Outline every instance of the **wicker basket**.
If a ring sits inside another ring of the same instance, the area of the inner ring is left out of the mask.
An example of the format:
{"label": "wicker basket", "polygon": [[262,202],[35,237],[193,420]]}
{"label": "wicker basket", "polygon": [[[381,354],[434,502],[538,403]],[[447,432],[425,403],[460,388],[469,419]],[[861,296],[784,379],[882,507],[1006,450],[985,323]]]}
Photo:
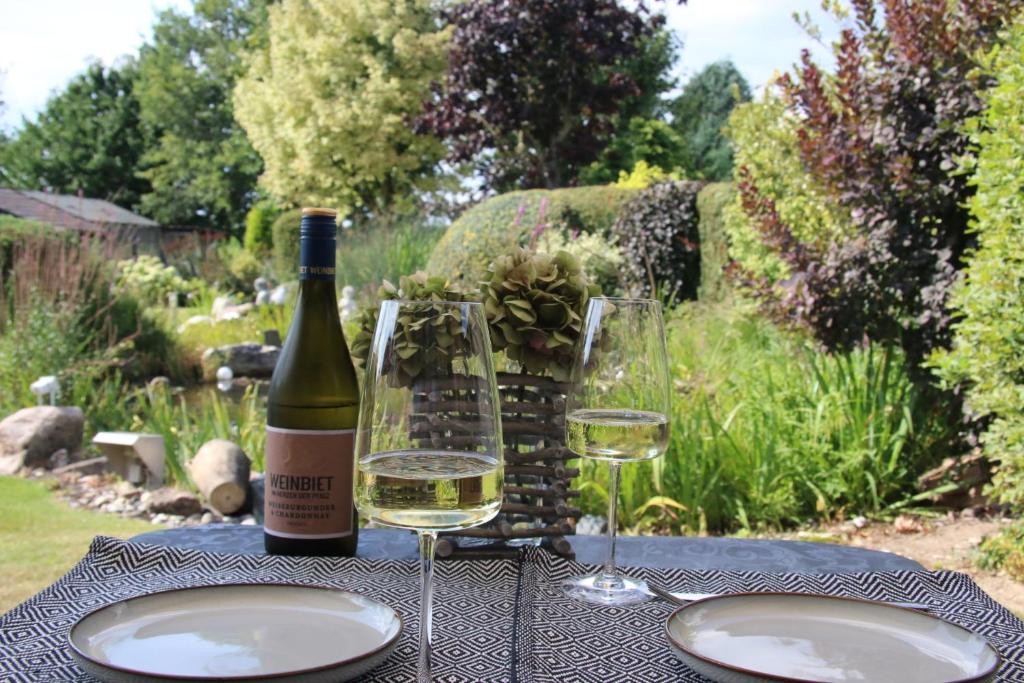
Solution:
{"label": "wicker basket", "polygon": [[[575,556],[565,536],[573,534],[581,511],[571,503],[581,494],[569,487],[580,470],[568,466],[568,459],[575,457],[564,445],[564,413],[567,384],[526,374],[498,373],[497,381],[501,399],[502,428],[504,443],[504,495],[501,514],[484,526],[443,534],[437,545],[437,557],[459,559],[489,559],[515,557],[518,551],[509,541],[535,541],[556,554],[570,559]],[[451,379],[418,386],[416,403],[422,407],[422,418],[412,424],[412,435],[424,444],[438,437],[441,422],[444,426],[446,444],[465,438],[468,444],[475,437],[452,435],[457,429],[459,411],[475,409],[476,384],[473,380]]]}

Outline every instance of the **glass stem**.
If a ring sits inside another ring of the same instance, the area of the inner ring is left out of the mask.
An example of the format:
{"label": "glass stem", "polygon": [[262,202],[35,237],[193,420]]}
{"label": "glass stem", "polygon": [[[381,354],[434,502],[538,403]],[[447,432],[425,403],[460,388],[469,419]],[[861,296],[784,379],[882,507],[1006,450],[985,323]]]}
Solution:
{"label": "glass stem", "polygon": [[621,581],[616,573],[615,564],[615,552],[617,525],[617,505],[621,463],[614,461],[609,461],[609,480],[608,485],[609,503],[607,524],[608,544],[608,550],[601,578],[601,582],[608,588],[612,588]]}
{"label": "glass stem", "polygon": [[420,531],[418,535],[420,555],[421,598],[420,609],[419,649],[417,683],[430,683],[431,679],[432,604],[433,571],[437,533],[432,531]]}

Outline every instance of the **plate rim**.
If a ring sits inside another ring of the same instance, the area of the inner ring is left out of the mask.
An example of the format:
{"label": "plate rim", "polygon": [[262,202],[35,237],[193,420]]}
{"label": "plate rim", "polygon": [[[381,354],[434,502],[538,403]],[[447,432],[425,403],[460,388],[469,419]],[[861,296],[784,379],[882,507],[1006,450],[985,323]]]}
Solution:
{"label": "plate rim", "polygon": [[984,636],[939,616],[918,610],[880,601],[855,597],[787,591],[746,591],[712,596],[695,601],[677,608],[666,618],[664,625],[664,632],[672,646],[692,657],[701,661],[730,671],[781,683],[821,683],[810,679],[788,677],[750,669],[721,661],[695,652],[675,638],[669,626],[678,615],[688,609],[711,602],[739,597],[798,597],[853,602],[909,612],[935,620],[961,631],[981,639],[984,644],[995,656],[994,665],[978,674],[967,678],[952,680],[943,683],[972,683],[984,681],[999,669],[1003,662],[1003,657],[999,652]]}
{"label": "plate rim", "polygon": [[[219,682],[272,680],[278,678],[312,674],[354,664],[373,657],[395,645],[405,629],[405,623],[400,613],[392,607],[381,601],[361,593],[318,584],[306,584],[291,582],[247,582],[243,581],[168,588],[122,599],[93,609],[79,617],[69,629],[66,640],[73,654],[94,665],[130,675],[175,681],[205,680]],[[398,622],[398,627],[394,635],[372,651],[356,656],[319,666],[278,673],[235,676],[203,676],[160,673],[140,670],[100,661],[84,652],[75,642],[73,636],[75,632],[85,620],[105,610],[154,596],[189,591],[232,587],[277,587],[319,590],[345,594],[382,605],[393,613]]]}

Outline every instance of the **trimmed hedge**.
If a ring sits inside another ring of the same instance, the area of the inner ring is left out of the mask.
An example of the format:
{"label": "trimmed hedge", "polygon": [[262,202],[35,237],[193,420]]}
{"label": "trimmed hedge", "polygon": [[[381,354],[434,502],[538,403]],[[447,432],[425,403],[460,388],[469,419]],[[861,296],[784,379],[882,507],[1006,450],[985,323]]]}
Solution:
{"label": "trimmed hedge", "polygon": [[297,271],[299,259],[299,227],[302,215],[301,209],[292,209],[282,213],[274,222],[272,226],[272,240],[273,266],[276,277],[282,282],[296,280],[298,276]]}
{"label": "trimmed hedge", "polygon": [[697,196],[706,183],[698,181],[662,182],[643,190],[624,207],[619,218],[612,227],[612,233],[624,257],[623,269],[627,285],[632,291],[671,302],[696,299],[701,277],[701,258],[698,225]]}
{"label": "trimmed hedge", "polygon": [[736,191],[734,184],[729,182],[711,183],[700,191],[697,197],[697,208],[699,216],[700,260],[700,284],[697,298],[703,301],[722,301],[726,296],[729,287],[723,271],[729,262],[728,243],[724,213],[733,201]]}
{"label": "trimmed hedge", "polygon": [[529,243],[532,233],[540,227],[564,223],[571,229],[583,232],[607,234],[626,202],[636,196],[638,190],[609,186],[589,186],[577,188],[518,191],[497,196],[484,201],[470,209],[451,225],[432,251],[427,267],[428,273],[475,284],[484,278],[487,266],[498,256],[509,253],[514,247]]}

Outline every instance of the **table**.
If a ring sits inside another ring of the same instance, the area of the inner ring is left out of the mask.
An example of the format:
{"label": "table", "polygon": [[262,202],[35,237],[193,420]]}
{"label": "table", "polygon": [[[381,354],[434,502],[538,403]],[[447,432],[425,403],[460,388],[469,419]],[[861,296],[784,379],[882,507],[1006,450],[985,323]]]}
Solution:
{"label": "table", "polygon": [[[792,572],[818,574],[879,571],[922,570],[921,564],[891,553],[832,544],[791,541],[693,537],[617,536],[617,560],[623,566],[734,571]],[[129,539],[134,542],[223,553],[254,555],[264,555],[262,527],[227,524],[212,524],[149,532]],[[360,529],[357,557],[372,559],[414,560],[419,556],[414,533],[395,529]],[[605,536],[569,536],[577,561],[588,564],[601,564],[608,546]]]}

